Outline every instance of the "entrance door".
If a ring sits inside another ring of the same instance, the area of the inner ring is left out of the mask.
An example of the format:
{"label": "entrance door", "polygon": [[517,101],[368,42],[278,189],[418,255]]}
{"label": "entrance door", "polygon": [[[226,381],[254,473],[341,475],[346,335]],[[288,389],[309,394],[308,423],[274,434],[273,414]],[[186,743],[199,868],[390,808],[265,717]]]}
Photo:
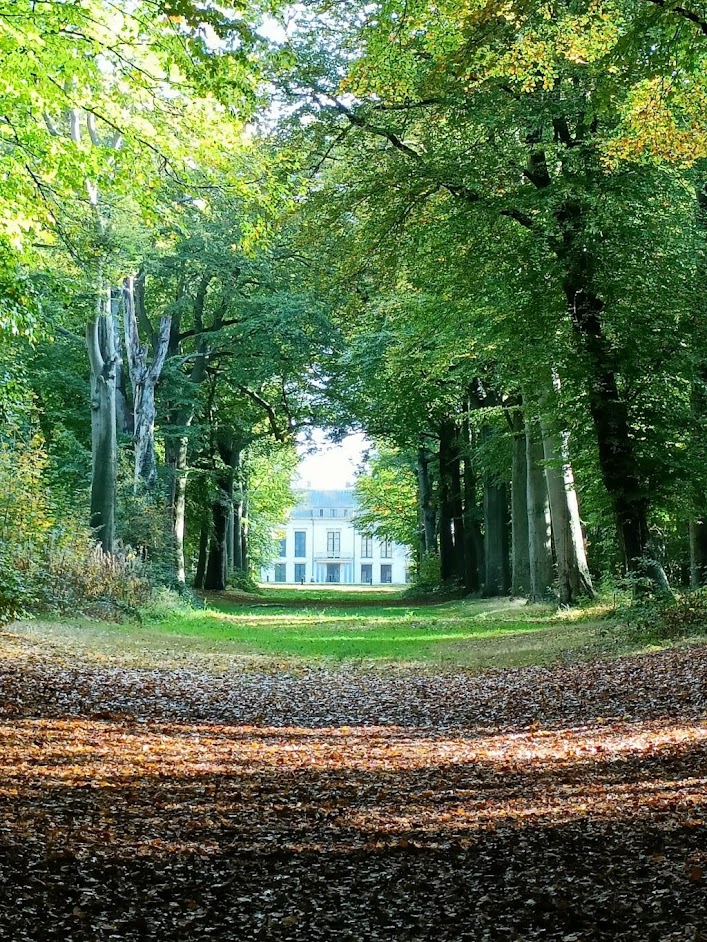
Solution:
{"label": "entrance door", "polygon": [[341,579],[341,568],[339,563],[334,564],[328,563],[327,566],[327,583],[339,583]]}

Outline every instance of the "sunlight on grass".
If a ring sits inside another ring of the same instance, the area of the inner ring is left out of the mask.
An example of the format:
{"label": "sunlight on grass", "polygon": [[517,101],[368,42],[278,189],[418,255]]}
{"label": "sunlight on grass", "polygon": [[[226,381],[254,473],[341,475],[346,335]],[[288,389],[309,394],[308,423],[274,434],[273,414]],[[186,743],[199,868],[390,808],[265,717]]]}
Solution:
{"label": "sunlight on grass", "polygon": [[[472,673],[492,669],[552,664],[560,660],[580,660],[600,656],[613,656],[647,649],[647,644],[628,637],[606,620],[591,620],[592,607],[583,608],[581,618],[570,617],[567,612],[556,612],[546,605],[527,605],[523,600],[471,599],[432,604],[354,605],[350,594],[340,591],[335,605],[321,598],[319,604],[263,606],[248,599],[239,603],[213,595],[204,609],[158,612],[146,616],[144,623],[105,624],[87,621],[66,622],[25,624],[21,632],[59,650],[80,646],[84,657],[98,663],[117,658],[127,664],[151,666],[197,658],[207,668],[222,671],[238,660],[243,665],[261,663],[294,670],[316,663],[354,662],[375,669],[417,664],[433,670],[461,668]],[[283,601],[279,591],[272,596]]]}
{"label": "sunlight on grass", "polygon": [[253,605],[248,601],[240,604],[213,598],[207,610],[180,614],[150,623],[149,629],[158,634],[229,646],[231,651],[261,657],[326,660],[344,660],[411,663],[422,662],[457,664],[473,669],[501,666],[520,666],[554,660],[568,650],[578,650],[591,640],[588,628],[555,624],[549,606],[528,605],[519,600],[460,600],[434,605],[378,606],[352,606],[343,591],[339,595],[347,604],[291,607]]}

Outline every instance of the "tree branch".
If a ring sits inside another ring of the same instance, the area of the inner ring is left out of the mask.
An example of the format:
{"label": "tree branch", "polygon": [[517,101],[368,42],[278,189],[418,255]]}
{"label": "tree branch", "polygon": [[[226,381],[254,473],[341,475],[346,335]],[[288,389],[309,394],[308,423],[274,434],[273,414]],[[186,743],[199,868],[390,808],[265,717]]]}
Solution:
{"label": "tree branch", "polygon": [[245,395],[262,408],[266,412],[273,435],[278,442],[285,442],[288,437],[287,433],[282,431],[278,425],[277,418],[274,408],[265,398],[255,391],[240,385],[237,388]]}
{"label": "tree branch", "polygon": [[[425,169],[429,176],[430,180],[436,183],[437,188],[446,190],[449,194],[470,204],[479,204],[482,198],[480,193],[464,184],[446,180],[440,180],[431,172],[427,163],[422,155],[408,145],[394,132],[386,128],[371,123],[334,97],[329,95],[335,109],[353,125],[362,129],[376,136],[384,138],[393,147],[407,157],[414,160]],[[534,229],[534,223],[531,217],[517,210],[500,210],[500,214],[512,219],[528,229]],[[315,99],[321,104],[319,96],[315,93]]]}
{"label": "tree branch", "polygon": [[666,12],[674,14],[696,25],[703,34],[707,37],[707,18],[683,6],[673,6],[665,0],[645,0],[665,10]]}

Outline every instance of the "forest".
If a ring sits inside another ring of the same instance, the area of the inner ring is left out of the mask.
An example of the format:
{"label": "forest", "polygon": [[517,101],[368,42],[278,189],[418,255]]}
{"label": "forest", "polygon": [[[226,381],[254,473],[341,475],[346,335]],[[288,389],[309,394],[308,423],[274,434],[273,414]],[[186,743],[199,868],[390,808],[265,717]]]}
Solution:
{"label": "forest", "polygon": [[700,10],[651,0],[549,3],[310,2],[287,5],[25,0],[1,4],[0,235],[0,599],[7,615],[36,606],[73,606],[81,595],[141,593],[140,584],[218,588],[248,583],[271,551],[271,530],[291,505],[296,440],[314,425],[337,435],[363,430],[375,444],[375,458],[358,486],[369,523],[414,549],[419,582],[574,605],[608,587],[659,596],[707,579],[706,463],[707,379],[704,297],[707,20]]}

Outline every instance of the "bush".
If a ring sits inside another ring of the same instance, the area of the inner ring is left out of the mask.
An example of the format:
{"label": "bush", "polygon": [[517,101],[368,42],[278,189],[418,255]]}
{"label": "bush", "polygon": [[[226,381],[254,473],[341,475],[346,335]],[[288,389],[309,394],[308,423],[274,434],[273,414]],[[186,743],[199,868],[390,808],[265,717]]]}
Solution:
{"label": "bush", "polygon": [[420,561],[415,563],[411,570],[413,581],[412,585],[406,590],[406,594],[414,597],[422,595],[442,593],[446,595],[458,596],[462,591],[462,586],[458,583],[442,583],[440,575],[440,557],[436,554],[427,554]]}
{"label": "bush", "polygon": [[702,588],[684,594],[674,599],[666,598],[643,604],[635,604],[626,611],[624,616],[626,625],[633,633],[646,639],[665,640],[676,640],[680,638],[707,633],[707,588]]}
{"label": "bush", "polygon": [[105,554],[97,543],[83,546],[49,547],[45,554],[41,570],[38,574],[38,600],[41,607],[62,613],[79,611],[89,613],[97,609],[133,614],[148,600],[151,590],[144,563],[131,548],[122,548],[111,554]]}
{"label": "bush", "polygon": [[36,590],[31,576],[25,568],[19,568],[16,557],[11,561],[7,552],[0,550],[0,626],[26,613],[37,603]]}
{"label": "bush", "polygon": [[261,594],[262,591],[251,575],[235,569],[228,577],[228,587],[252,594]]}

